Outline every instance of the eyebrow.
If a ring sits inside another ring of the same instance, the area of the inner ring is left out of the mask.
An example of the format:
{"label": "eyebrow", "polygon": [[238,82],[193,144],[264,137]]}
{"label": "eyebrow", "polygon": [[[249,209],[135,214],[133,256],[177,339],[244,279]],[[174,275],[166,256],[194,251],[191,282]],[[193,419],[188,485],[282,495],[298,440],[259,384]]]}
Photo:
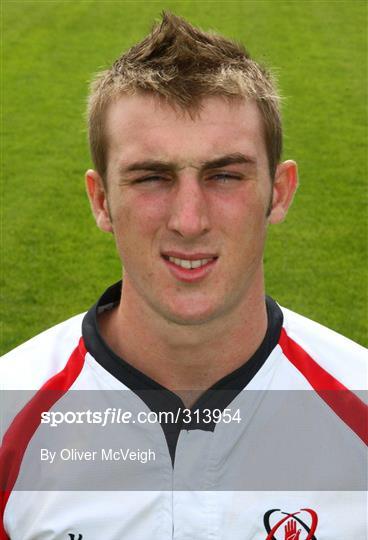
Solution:
{"label": "eyebrow", "polygon": [[256,163],[255,159],[244,155],[244,154],[238,153],[226,155],[210,161],[204,162],[201,167],[202,170],[215,169],[224,167],[229,165],[238,164],[248,164],[255,165]]}
{"label": "eyebrow", "polygon": [[[181,169],[175,162],[166,162],[159,160],[143,160],[126,165],[128,166],[122,165],[119,169],[119,173],[124,174],[136,171],[176,171]],[[200,163],[199,169],[203,172],[207,170],[216,169],[235,164],[249,164],[254,166],[256,164],[256,160],[241,153],[234,153],[225,155],[218,158]]]}

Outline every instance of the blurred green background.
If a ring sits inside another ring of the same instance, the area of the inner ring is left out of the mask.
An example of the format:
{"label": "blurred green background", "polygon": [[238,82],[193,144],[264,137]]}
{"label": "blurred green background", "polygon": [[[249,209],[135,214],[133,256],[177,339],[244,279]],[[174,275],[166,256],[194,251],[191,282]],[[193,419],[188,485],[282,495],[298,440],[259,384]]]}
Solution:
{"label": "blurred green background", "polygon": [[300,188],[286,222],[271,229],[265,258],[267,292],[283,305],[332,328],[363,344],[367,344],[367,215],[366,211],[367,177],[367,121],[366,108],[367,52],[366,26],[367,6],[366,1],[159,1],[6,1],[2,1],[2,222],[1,301],[2,309],[1,348],[4,352],[50,326],[90,307],[107,286],[120,278],[121,271],[112,238],[95,228],[84,191],[84,171],[91,165],[86,140],[84,113],[88,82],[94,72],[106,67],[125,49],[144,36],[163,9],[168,9],[205,29],[212,29],[244,43],[252,55],[276,71],[284,100],[285,158],[297,159],[299,165]]}

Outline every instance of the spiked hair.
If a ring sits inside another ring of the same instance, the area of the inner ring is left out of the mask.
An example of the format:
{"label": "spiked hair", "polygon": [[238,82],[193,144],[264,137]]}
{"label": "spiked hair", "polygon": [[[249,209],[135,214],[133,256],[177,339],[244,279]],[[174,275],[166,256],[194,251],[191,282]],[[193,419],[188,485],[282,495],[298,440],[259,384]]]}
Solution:
{"label": "spiked hair", "polygon": [[131,95],[144,92],[156,95],[172,105],[190,113],[200,111],[202,100],[210,96],[219,96],[229,99],[244,99],[253,100],[257,105],[261,114],[271,177],[274,177],[276,167],[281,158],[282,144],[282,131],[279,104],[280,100],[272,77],[266,69],[251,59],[244,47],[217,34],[204,32],[194,27],[183,19],[168,12],[163,12],[161,22],[155,25],[150,34],[116,60],[110,69],[97,74],[92,82],[88,104],[88,129],[91,154],[96,169],[104,179],[107,167],[106,158],[107,139],[105,134],[104,121],[108,105],[123,95]]}

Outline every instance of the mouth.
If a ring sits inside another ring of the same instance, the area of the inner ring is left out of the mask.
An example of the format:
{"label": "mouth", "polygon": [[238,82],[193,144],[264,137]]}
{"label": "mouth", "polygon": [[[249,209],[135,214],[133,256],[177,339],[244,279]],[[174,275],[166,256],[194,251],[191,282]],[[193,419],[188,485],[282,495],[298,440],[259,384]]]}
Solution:
{"label": "mouth", "polygon": [[192,282],[201,280],[213,269],[218,259],[217,255],[205,253],[187,254],[183,254],[175,252],[167,252],[162,254],[162,257],[168,268],[177,280],[185,282]]}

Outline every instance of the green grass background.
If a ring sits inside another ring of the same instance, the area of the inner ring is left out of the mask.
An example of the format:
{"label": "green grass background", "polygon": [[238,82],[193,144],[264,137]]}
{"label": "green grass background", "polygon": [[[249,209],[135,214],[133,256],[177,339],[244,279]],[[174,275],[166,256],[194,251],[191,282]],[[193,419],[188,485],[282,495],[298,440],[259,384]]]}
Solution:
{"label": "green grass background", "polygon": [[285,156],[299,162],[300,187],[293,207],[285,223],[271,228],[265,259],[267,291],[282,304],[330,327],[363,344],[367,344],[367,256],[366,183],[367,173],[365,92],[367,79],[366,2],[358,0],[340,1],[150,1],[6,1],[2,2],[2,204],[1,239],[2,315],[1,348],[4,352],[51,325],[88,308],[108,285],[120,278],[120,268],[112,238],[98,231],[94,224],[84,192],[84,172],[90,165],[83,117],[88,83],[92,73],[107,66],[126,48],[144,36],[161,10],[167,8],[205,29],[213,29],[245,43],[251,54],[276,70],[284,98]]}

